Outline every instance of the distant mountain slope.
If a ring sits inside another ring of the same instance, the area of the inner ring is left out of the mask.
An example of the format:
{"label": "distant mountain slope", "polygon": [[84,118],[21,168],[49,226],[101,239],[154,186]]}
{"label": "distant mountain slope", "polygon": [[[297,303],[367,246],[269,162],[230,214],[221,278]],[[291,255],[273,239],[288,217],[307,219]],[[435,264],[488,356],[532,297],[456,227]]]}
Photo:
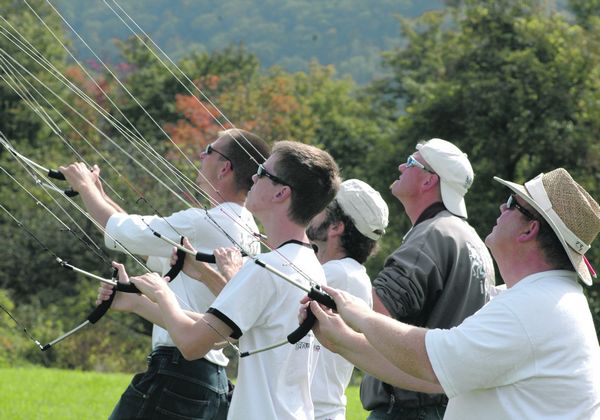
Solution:
{"label": "distant mountain slope", "polygon": [[[116,3],[112,0],[87,0],[83,1],[53,0],[54,4],[72,26],[103,59],[119,60],[111,39],[128,37],[131,33],[107,5],[118,11],[120,6],[150,35],[152,39],[174,59],[180,58],[193,50],[206,51],[221,49],[229,45],[243,43],[249,51],[257,55],[264,67],[279,65],[290,71],[305,70],[309,61],[316,58],[321,64],[334,64],[339,76],[350,75],[359,82],[366,82],[381,73],[379,53],[400,44],[397,14],[413,18],[427,10],[443,7],[443,1],[375,0],[331,0],[327,1],[297,0],[121,0]],[[93,55],[73,36],[80,58],[89,58]]]}

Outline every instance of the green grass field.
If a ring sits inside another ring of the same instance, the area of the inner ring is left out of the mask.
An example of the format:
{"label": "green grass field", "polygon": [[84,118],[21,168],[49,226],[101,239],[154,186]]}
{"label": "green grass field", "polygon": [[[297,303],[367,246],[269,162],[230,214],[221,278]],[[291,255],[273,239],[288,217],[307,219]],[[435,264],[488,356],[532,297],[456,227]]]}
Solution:
{"label": "green grass field", "polygon": [[[81,420],[106,419],[120,395],[129,383],[132,375],[126,374],[111,374],[39,368],[17,368],[13,369],[0,369],[0,419],[7,420],[27,420],[42,419]],[[348,398],[348,420],[357,420],[366,418],[366,413],[361,407],[358,395],[358,387],[350,387],[347,392]]]}

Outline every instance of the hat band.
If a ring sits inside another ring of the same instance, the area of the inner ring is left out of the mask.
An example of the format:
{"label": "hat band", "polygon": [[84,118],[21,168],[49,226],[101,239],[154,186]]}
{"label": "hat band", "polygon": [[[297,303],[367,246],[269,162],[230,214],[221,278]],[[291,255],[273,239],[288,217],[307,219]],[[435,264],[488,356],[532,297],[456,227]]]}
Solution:
{"label": "hat band", "polygon": [[561,235],[563,240],[575,251],[581,255],[584,255],[590,247],[590,246],[583,241],[568,228],[553,208],[542,181],[543,174],[540,174],[533,179],[525,183],[524,185],[535,202],[549,218],[558,229],[558,234]]}

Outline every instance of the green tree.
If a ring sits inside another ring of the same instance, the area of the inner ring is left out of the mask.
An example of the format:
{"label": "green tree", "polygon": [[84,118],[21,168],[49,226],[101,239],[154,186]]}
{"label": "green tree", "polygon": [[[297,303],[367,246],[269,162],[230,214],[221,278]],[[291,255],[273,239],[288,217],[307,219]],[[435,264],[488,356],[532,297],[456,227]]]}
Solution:
{"label": "green tree", "polygon": [[[439,137],[452,141],[468,153],[476,174],[475,182],[467,197],[470,220],[482,236],[487,235],[497,216],[499,205],[508,193],[491,180],[494,175],[510,180],[524,181],[538,174],[561,166],[567,168],[595,197],[599,197],[598,181],[599,171],[597,138],[600,133],[598,93],[598,73],[600,61],[597,36],[583,27],[571,23],[562,15],[546,9],[541,1],[464,1],[462,6],[445,12],[430,13],[415,21],[402,20],[402,34],[408,42],[404,47],[387,53],[385,57],[386,63],[393,71],[393,77],[375,87],[381,94],[383,104],[397,103],[396,152],[393,159],[411,152],[416,140]],[[597,308],[598,284],[589,290],[593,307]],[[592,261],[600,262],[600,252],[593,248],[589,256]]]}

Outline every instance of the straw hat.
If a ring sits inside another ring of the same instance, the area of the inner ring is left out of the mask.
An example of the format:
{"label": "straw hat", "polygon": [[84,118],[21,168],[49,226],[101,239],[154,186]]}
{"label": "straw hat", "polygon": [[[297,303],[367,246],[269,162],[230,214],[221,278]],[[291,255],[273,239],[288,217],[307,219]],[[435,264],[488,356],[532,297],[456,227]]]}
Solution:
{"label": "straw hat", "polygon": [[584,283],[588,285],[592,285],[592,278],[584,255],[600,230],[600,206],[571,176],[565,169],[559,168],[545,174],[543,173],[525,183],[524,186],[495,177],[494,179],[511,189],[535,209],[549,223],[564,247],[574,268]]}

